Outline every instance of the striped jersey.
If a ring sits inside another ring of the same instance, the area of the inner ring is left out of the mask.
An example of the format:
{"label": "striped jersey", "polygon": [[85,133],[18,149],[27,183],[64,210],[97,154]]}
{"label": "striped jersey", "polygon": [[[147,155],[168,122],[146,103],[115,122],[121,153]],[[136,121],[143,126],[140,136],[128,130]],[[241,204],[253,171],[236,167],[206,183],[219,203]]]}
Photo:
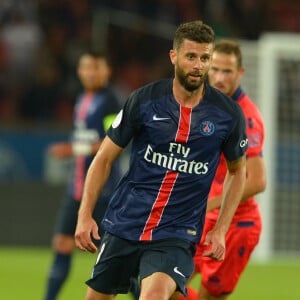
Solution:
{"label": "striped jersey", "polygon": [[[232,97],[234,101],[239,104],[245,116],[246,122],[246,130],[248,141],[248,148],[246,152],[247,158],[263,155],[264,129],[264,123],[261,114],[256,105],[243,91],[240,87],[239,87]],[[233,219],[235,221],[243,219],[249,221],[256,217],[259,212],[258,206],[254,196],[243,202],[238,206]],[[227,169],[225,158],[221,154],[220,162],[210,190],[209,198],[222,194],[223,183],[224,181]],[[219,209],[208,212],[206,217],[212,220],[217,220]]]}
{"label": "striped jersey", "polygon": [[[74,129],[72,135],[72,141],[91,145],[104,138],[107,130],[116,116],[120,108],[120,105],[118,99],[112,90],[108,87],[106,87],[97,92],[93,93],[90,92],[79,95],[76,101],[74,111]],[[68,191],[69,195],[78,201],[80,201],[82,196],[84,182],[87,171],[93,159],[94,155],[85,156],[83,155],[79,155],[74,158],[74,162],[72,176]],[[121,177],[120,167],[117,161],[113,166],[112,171],[101,196],[110,196]]]}
{"label": "striped jersey", "polygon": [[182,106],[175,100],[172,90],[172,79],[165,79],[145,86],[133,92],[128,99],[107,133],[111,140],[119,146],[124,147],[132,140],[131,155],[128,172],[124,175],[112,197],[102,223],[107,231],[120,237],[131,240],[147,241],[171,238],[180,238],[194,242],[198,242],[202,233],[208,193],[219,161],[221,151],[230,160],[235,160],[243,155],[247,147],[247,140],[245,130],[245,121],[240,108],[234,101],[208,85],[205,85],[205,95],[198,105],[192,108]]}

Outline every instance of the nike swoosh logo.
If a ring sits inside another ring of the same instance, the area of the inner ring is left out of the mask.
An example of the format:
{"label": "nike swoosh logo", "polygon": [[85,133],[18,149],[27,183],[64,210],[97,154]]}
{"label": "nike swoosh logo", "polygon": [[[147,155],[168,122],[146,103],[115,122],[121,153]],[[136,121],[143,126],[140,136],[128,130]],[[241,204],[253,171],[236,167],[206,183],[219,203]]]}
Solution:
{"label": "nike swoosh logo", "polygon": [[155,121],[168,120],[171,118],[165,118],[157,117],[156,113],[154,116],[153,114],[153,120]]}
{"label": "nike swoosh logo", "polygon": [[185,278],[185,275],[178,270],[178,267],[174,267],[174,269],[173,269],[175,273],[176,273]]}

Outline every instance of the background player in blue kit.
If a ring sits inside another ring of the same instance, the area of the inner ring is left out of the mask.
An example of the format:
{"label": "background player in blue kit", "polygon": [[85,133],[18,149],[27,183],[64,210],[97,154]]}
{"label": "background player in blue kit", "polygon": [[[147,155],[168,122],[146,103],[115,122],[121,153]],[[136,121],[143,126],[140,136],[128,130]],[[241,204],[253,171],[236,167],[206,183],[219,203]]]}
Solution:
{"label": "background player in blue kit", "polygon": [[224,154],[228,167],[225,184],[222,207],[216,225],[206,236],[206,244],[212,246],[203,254],[217,260],[223,260],[225,253],[225,235],[242,193],[246,178],[245,153],[247,142],[243,113],[237,104],[230,98],[205,83],[210,65],[214,42],[214,31],[200,20],[181,24],[176,30],[170,57],[175,70],[175,77],[155,82],[138,89],[131,94],[109,130],[87,173],[82,201],[80,206],[75,236],[76,246],[85,251],[95,252],[97,249],[90,236],[99,239],[97,224],[93,217],[94,207],[108,177],[113,163],[125,147],[132,141],[131,155],[129,169],[118,185],[112,197],[102,222],[105,232],[101,239],[100,251],[91,277],[88,281],[87,300],[103,300],[114,299],[115,294],[129,292],[130,278],[139,276],[141,280],[141,290],[140,299],[168,300],[176,290],[186,294],[185,286],[194,269],[193,260],[195,244],[199,242],[202,232],[209,190],[219,162],[220,153]]}
{"label": "background player in blue kit", "polygon": [[[119,110],[119,100],[112,89],[109,85],[109,81],[111,74],[111,69],[107,57],[103,54],[91,51],[87,51],[80,56],[78,66],[78,76],[84,88],[84,92],[80,94],[76,102],[74,112],[74,130],[72,136],[72,140],[69,142],[53,144],[50,148],[50,153],[57,158],[67,158],[74,157],[74,168],[67,195],[59,214],[53,239],[54,260],[50,270],[45,300],[55,300],[70,271],[72,254],[75,247],[74,240],[74,236],[77,219],[77,215],[82,195],[83,186],[87,170],[105,135],[114,118]],[[119,164],[116,162],[112,167],[112,171],[100,197],[101,201],[97,203],[94,213],[99,225],[104,213],[111,194],[121,176]]]}

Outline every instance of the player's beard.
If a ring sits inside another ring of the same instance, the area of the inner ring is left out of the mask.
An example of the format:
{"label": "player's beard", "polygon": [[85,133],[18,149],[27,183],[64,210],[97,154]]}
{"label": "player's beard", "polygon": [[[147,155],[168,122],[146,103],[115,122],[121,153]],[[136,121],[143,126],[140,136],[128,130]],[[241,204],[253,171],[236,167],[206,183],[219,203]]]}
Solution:
{"label": "player's beard", "polygon": [[[187,91],[192,92],[199,89],[206,80],[207,78],[207,73],[194,72],[186,73],[177,65],[176,72],[176,76],[179,82]],[[199,76],[199,80],[197,81],[191,81],[189,78],[190,75]]]}

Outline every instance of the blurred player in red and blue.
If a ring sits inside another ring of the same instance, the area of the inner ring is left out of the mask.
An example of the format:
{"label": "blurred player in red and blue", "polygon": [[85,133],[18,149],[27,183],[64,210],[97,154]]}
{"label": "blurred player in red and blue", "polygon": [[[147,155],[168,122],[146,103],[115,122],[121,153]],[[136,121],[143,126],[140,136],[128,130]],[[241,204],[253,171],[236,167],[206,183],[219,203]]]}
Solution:
{"label": "blurred player in red and blue", "polygon": [[218,262],[202,256],[207,247],[204,244],[205,233],[211,230],[215,224],[217,220],[221,203],[221,197],[223,190],[223,184],[226,173],[226,162],[222,155],[219,166],[210,191],[207,208],[207,213],[205,221],[204,234],[201,242],[197,246],[197,251],[194,259],[196,272],[201,272],[201,283],[198,297],[195,291],[189,288],[188,297],[178,299],[203,300],[223,300],[228,299],[230,295],[234,290],[249,260],[252,253],[259,241],[262,228],[262,222],[259,207],[255,199],[255,195],[264,191],[266,184],[265,166],[263,161],[264,123],[261,115],[257,107],[254,103],[245,93],[240,86],[241,79],[245,71],[242,62],[242,55],[240,46],[236,41],[228,40],[221,40],[216,43],[213,54],[211,67],[209,73],[209,83],[220,91],[229,96],[240,105],[244,113],[246,121],[246,128],[248,140],[248,148],[246,153],[247,159],[247,175],[246,182],[240,204],[237,209],[226,236],[226,251],[225,260]]}
{"label": "blurred player in red and blue", "polygon": [[225,252],[225,235],[241,196],[246,178],[246,157],[247,141],[244,116],[239,106],[232,99],[206,84],[207,75],[214,46],[214,33],[212,28],[200,21],[182,23],[175,32],[173,46],[169,55],[175,71],[175,77],[150,83],[136,90],[131,94],[109,130],[87,173],[83,196],[78,215],[78,221],[75,235],[76,245],[83,251],[95,252],[97,248],[92,241],[91,235],[99,239],[97,223],[92,216],[99,193],[103,192],[103,187],[110,173],[112,164],[125,147],[132,141],[129,168],[116,189],[110,201],[102,224],[106,232],[101,238],[100,251],[90,279],[88,281],[87,300],[110,300],[120,293],[127,293],[130,285],[130,278],[139,276],[141,283],[140,300],[168,300],[175,291],[186,293],[186,284],[194,269],[193,256],[195,252],[195,244],[199,242],[202,232],[206,210],[207,198],[219,161],[221,152],[225,155],[228,168],[225,184],[226,188],[218,221],[212,230],[206,234],[206,242],[212,247],[204,254],[215,260],[222,260]]}
{"label": "blurred player in red and blue", "polygon": [[[111,73],[111,68],[108,59],[105,54],[92,51],[86,51],[80,56],[77,70],[80,81],[84,89],[83,93],[78,96],[75,106],[74,113],[74,129],[70,142],[63,142],[52,145],[49,150],[53,156],[60,159],[69,158],[74,158],[74,163],[72,176],[67,193],[67,196],[60,210],[52,243],[54,252],[54,259],[50,270],[46,294],[44,299],[49,300],[55,300],[69,273],[71,266],[72,255],[75,247],[74,236],[77,219],[77,215],[82,195],[83,187],[86,174],[94,156],[102,142],[108,129],[120,108],[119,100],[109,84]],[[115,162],[112,168],[111,174],[95,207],[94,216],[98,220],[100,234],[101,232],[100,221],[101,221],[112,192],[120,179],[121,175],[119,163]]]}

